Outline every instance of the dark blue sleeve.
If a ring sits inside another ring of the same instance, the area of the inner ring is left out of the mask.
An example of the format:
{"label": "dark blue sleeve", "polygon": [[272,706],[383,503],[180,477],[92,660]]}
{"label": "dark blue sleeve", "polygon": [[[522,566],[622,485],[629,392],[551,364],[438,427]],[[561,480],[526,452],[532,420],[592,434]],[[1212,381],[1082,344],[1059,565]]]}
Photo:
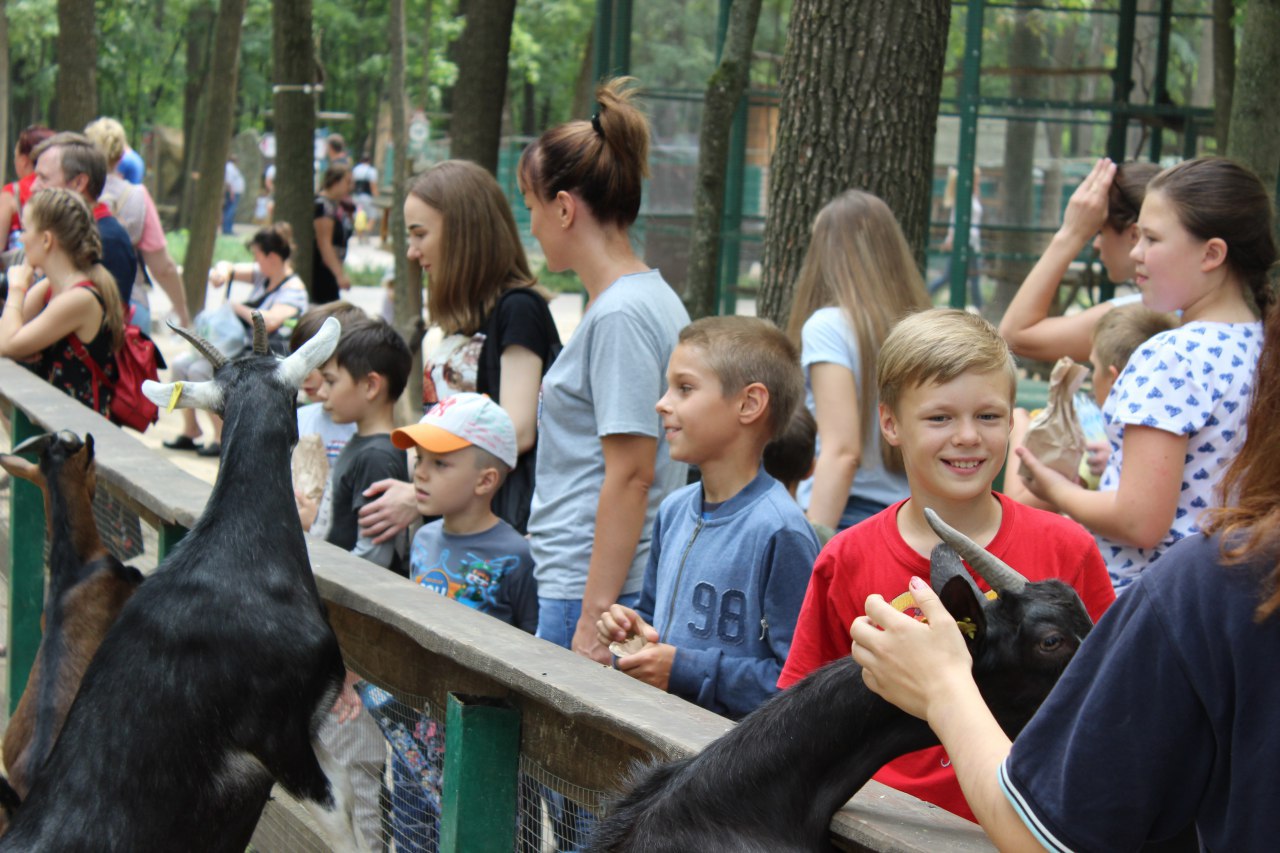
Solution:
{"label": "dark blue sleeve", "polygon": [[98,224],[103,250],[102,263],[115,280],[123,308],[127,312],[137,271],[136,253],[125,229],[114,217],[104,217]]}
{"label": "dark blue sleeve", "polygon": [[1017,739],[1000,772],[1000,785],[1026,824],[1049,849],[1104,850],[1136,849],[1148,839],[1163,839],[1182,828],[1196,813],[1196,803],[1216,759],[1212,731],[1170,632],[1180,628],[1169,624],[1152,602],[1146,583],[1132,585],[1107,612],[1077,654],[1049,697]]}

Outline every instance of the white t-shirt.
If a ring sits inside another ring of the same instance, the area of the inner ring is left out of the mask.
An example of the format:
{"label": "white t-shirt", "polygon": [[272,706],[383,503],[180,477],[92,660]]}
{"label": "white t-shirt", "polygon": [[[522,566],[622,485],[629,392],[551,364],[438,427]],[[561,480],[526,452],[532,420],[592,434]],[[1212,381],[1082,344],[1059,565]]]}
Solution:
{"label": "white t-shirt", "polygon": [[[801,364],[805,373],[806,396],[805,403],[810,412],[816,415],[810,372],[813,365],[821,363],[837,364],[853,373],[855,389],[861,390],[861,368],[859,351],[853,330],[839,307],[831,306],[816,310],[802,327]],[[905,474],[895,474],[885,470],[880,449],[880,435],[875,416],[871,418],[872,427],[864,440],[860,464],[850,488],[850,494],[888,506],[909,496],[909,489]],[[802,482],[797,491],[797,501],[807,510],[810,500],[813,482],[811,478]],[[878,400],[859,401],[860,405],[876,407]]]}
{"label": "white t-shirt", "polygon": [[1204,509],[1220,505],[1216,488],[1231,460],[1243,449],[1245,424],[1262,343],[1262,325],[1258,322],[1233,324],[1196,321],[1152,337],[1133,354],[1102,407],[1112,452],[1098,490],[1118,490],[1123,460],[1123,440],[1126,425],[1145,426],[1188,437],[1181,489],[1172,527],[1166,537],[1152,549],[1121,545],[1098,535],[1097,540],[1116,589],[1123,589],[1175,542],[1198,530],[1199,518]]}

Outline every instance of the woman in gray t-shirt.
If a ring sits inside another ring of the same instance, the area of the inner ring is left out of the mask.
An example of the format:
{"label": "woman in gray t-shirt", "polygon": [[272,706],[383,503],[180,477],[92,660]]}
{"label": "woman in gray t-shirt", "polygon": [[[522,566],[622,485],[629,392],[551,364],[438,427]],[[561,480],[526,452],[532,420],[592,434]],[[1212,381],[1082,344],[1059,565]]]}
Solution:
{"label": "woman in gray t-shirt", "polygon": [[638,600],[655,512],[664,497],[685,482],[686,465],[671,461],[654,406],[664,391],[666,363],[688,316],[675,292],[633,252],[627,231],[639,213],[642,179],[647,171],[648,123],[618,80],[597,89],[597,115],[590,121],[570,122],[547,131],[522,154],[517,173],[535,238],[540,242],[550,271],[574,270],[590,296],[582,322],[544,378],[542,387],[536,484],[529,526],[539,597],[539,636],[603,663],[610,662],[609,650],[597,641],[595,624],[601,613],[617,601]]}

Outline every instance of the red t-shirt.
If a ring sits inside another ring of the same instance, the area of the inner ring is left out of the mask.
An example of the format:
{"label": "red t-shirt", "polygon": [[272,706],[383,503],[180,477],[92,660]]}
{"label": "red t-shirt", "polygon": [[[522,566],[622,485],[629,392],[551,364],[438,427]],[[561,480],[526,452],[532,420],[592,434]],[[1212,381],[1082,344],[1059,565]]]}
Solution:
{"label": "red t-shirt", "polygon": [[[817,558],[798,620],[789,654],[778,683],[784,689],[819,667],[850,653],[849,629],[855,618],[864,615],[865,598],[876,592],[891,600],[907,590],[911,576],[929,577],[929,560],[910,547],[899,533],[895,519],[904,500],[834,537]],[[996,492],[1003,514],[998,532],[986,548],[1032,581],[1058,577],[1076,590],[1095,623],[1116,597],[1094,538],[1076,522],[1059,515],[1028,507]],[[874,776],[876,780],[975,821],[944,751],[940,746],[911,753],[887,764]],[[985,593],[990,587],[975,575],[974,580]]]}
{"label": "red t-shirt", "polygon": [[21,230],[20,214],[33,193],[33,187],[36,177],[35,173],[33,172],[19,181],[3,186],[3,191],[15,195],[17,202],[17,209],[11,218],[9,233]]}

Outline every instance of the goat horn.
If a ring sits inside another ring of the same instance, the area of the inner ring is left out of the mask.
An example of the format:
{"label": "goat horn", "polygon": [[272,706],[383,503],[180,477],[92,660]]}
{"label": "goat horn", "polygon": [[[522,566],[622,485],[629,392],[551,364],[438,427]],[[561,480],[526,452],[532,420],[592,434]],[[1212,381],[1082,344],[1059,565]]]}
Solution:
{"label": "goat horn", "polygon": [[1028,582],[1025,577],[967,537],[947,524],[932,509],[924,508],[924,514],[927,521],[936,534],[968,563],[991,587],[999,593],[1009,592],[1018,593],[1022,592]]}
{"label": "goat horn", "polygon": [[30,453],[39,456],[43,454],[51,442],[56,437],[51,433],[44,433],[29,438],[12,448],[11,453],[15,455]]}
{"label": "goat horn", "polygon": [[314,336],[280,363],[278,374],[282,382],[295,389],[299,387],[310,372],[324,364],[336,349],[341,332],[341,323],[337,318],[329,316]]}
{"label": "goat horn", "polygon": [[227,363],[226,357],[212,344],[194,332],[182,328],[169,319],[166,324],[176,333],[188,341],[212,366],[214,373]]}
{"label": "goat horn", "polygon": [[263,355],[268,352],[267,333],[264,319],[261,313],[255,310],[251,314],[254,332],[253,343],[253,351],[255,355]]}

